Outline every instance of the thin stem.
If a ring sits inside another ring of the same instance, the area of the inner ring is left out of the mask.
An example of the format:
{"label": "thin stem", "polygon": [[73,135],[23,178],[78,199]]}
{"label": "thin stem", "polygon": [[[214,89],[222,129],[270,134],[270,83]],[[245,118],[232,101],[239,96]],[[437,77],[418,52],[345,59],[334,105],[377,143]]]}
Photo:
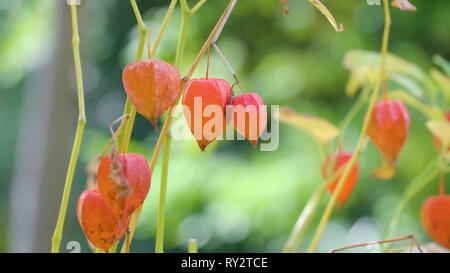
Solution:
{"label": "thin stem", "polygon": [[[171,145],[171,136],[166,133],[165,136],[164,146],[163,161],[161,168],[161,179],[160,190],[159,203],[157,217],[156,237],[155,246],[155,253],[164,253],[164,235],[165,217],[166,197],[167,193],[168,173],[170,155]],[[187,32],[189,24],[190,15],[188,6],[186,0],[180,0],[182,17],[175,60],[175,65],[180,71],[183,60],[186,42]],[[155,160],[156,163],[156,157]]]}
{"label": "thin stem", "polygon": [[305,207],[300,215],[290,236],[282,252],[285,253],[291,253],[296,252],[302,241],[304,237],[309,226],[313,216],[317,210],[322,199],[325,188],[323,187],[319,187],[307,203]]}
{"label": "thin stem", "polygon": [[353,167],[363,151],[366,143],[365,139],[366,137],[368,127],[376,100],[377,100],[381,81],[385,76],[385,67],[388,47],[388,43],[391,20],[388,0],[383,0],[385,15],[385,23],[383,36],[381,56],[380,79],[376,84],[375,88],[371,96],[361,132],[357,146],[356,151],[346,165],[343,174],[340,178],[329,202],[324,212],[308,249],[308,252],[315,252],[319,241],[337,202],[338,198],[344,187],[345,182],[349,176]]}
{"label": "thin stem", "polygon": [[240,81],[237,75],[232,67],[230,63],[220,49],[216,43],[214,43],[212,44],[215,49],[225,64],[235,80],[236,81],[234,85],[238,85],[242,93],[245,93],[243,89],[240,84]]}
{"label": "thin stem", "polygon": [[[131,136],[135,120],[136,114],[136,110],[128,97],[125,104],[123,115],[129,115],[129,119],[122,122],[127,126],[124,126],[124,130],[121,130],[118,138],[119,150],[124,154],[127,150],[128,146]],[[145,45],[146,35],[147,29],[143,21],[141,16],[137,5],[135,0],[130,0],[131,5],[137,21],[139,29],[139,40],[136,61],[141,61],[143,54]],[[159,46],[161,40],[169,22],[172,17],[175,6],[176,6],[177,0],[172,0],[170,4],[167,12],[164,18],[160,29],[156,37],[156,39],[152,49],[152,55],[154,56]]]}
{"label": "thin stem", "polygon": [[367,94],[369,93],[370,89],[373,86],[369,85],[363,90],[362,90],[357,100],[354,104],[350,110],[346,115],[343,120],[340,124],[339,127],[341,131],[341,140],[344,133],[344,132],[359,112],[367,100]]}
{"label": "thin stem", "polygon": [[[120,135],[118,140],[121,153],[125,153],[127,150],[135,120],[136,111],[129,98],[127,98],[124,110],[124,114],[128,114],[129,116],[128,122],[124,121],[126,124],[125,131],[123,131],[123,135]],[[143,21],[135,0],[130,0],[140,31],[138,48],[137,52],[136,61],[142,60],[143,50],[144,52],[146,33],[147,29]],[[152,56],[156,53],[158,47],[161,39],[173,14],[173,11],[178,0],[172,0],[161,27],[158,33],[152,49]],[[121,252],[124,253],[128,252],[130,248],[130,244],[134,235],[138,220],[142,210],[142,205],[133,213],[129,228],[130,232],[127,233],[125,242],[122,247]],[[153,170],[156,162],[155,154],[152,159],[152,163],[150,165],[150,169]],[[159,139],[155,149],[159,151],[162,144],[163,143]]]}
{"label": "thin stem", "polygon": [[429,184],[440,172],[438,166],[438,160],[434,160],[409,184],[411,185],[405,193],[402,199],[398,205],[392,218],[387,232],[385,238],[391,238],[394,234],[402,215],[403,215],[405,209],[409,202]]}
{"label": "thin stem", "polygon": [[153,57],[156,53],[157,48],[158,50],[159,45],[165,31],[172,16],[177,3],[177,0],[172,0],[170,4],[167,12],[164,18],[159,32],[156,38],[153,46],[152,51]]}
{"label": "thin stem", "polygon": [[79,44],[80,42],[78,33],[77,10],[76,5],[71,5],[72,31],[73,31],[72,42],[77,88],[79,114],[75,137],[66,176],[62,199],[56,225],[52,239],[52,253],[59,253],[65,218],[72,185],[75,170],[86,123],[86,118],[84,100],[84,92],[82,74],[81,63],[79,49]]}
{"label": "thin stem", "polygon": [[[129,119],[121,121],[124,128],[125,129],[120,131],[118,139],[119,151],[122,153],[126,153],[131,136],[132,130],[134,125],[136,114],[136,108],[132,105],[131,100],[127,97],[125,105],[123,114],[129,116]],[[139,39],[135,62],[142,60],[144,50],[147,33],[147,29],[141,15],[138,7],[135,0],[130,0],[131,5],[137,21],[139,29]]]}
{"label": "thin stem", "polygon": [[345,250],[353,248],[361,247],[365,247],[376,244],[382,244],[395,242],[407,240],[411,240],[411,244],[410,251],[411,253],[412,248],[412,244],[416,244],[416,246],[420,253],[422,253],[423,252],[419,244],[414,235],[410,234],[411,235],[407,235],[395,238],[382,240],[374,241],[366,243],[361,243],[334,249],[330,251],[330,253],[334,253]]}
{"label": "thin stem", "polygon": [[207,0],[202,0],[198,1],[196,5],[193,5],[195,6],[191,9],[190,10],[190,14],[192,15],[198,11],[201,7],[201,6],[207,2]]}
{"label": "thin stem", "polygon": [[[316,190],[308,201],[301,213],[299,217],[283,250],[284,253],[291,253],[297,251],[307,231],[314,216],[318,210],[321,201],[326,188],[342,174],[344,169],[345,165],[340,167],[331,174]],[[330,165],[334,166],[334,162]]]}
{"label": "thin stem", "polygon": [[167,192],[168,170],[169,166],[171,137],[167,134],[166,136],[163,157],[161,177],[160,193],[158,210],[157,217],[156,239],[155,248],[156,253],[164,253],[164,230],[165,216],[166,198]]}
{"label": "thin stem", "polygon": [[[201,59],[204,55],[208,48],[212,43],[216,41],[219,36],[221,31],[226,23],[228,18],[233,10],[237,0],[230,0],[229,4],[208,37],[198,54],[193,64],[188,72],[182,80],[181,90],[176,100],[176,103],[173,104],[169,110],[168,115],[165,121],[153,153],[152,159],[150,165],[150,169],[153,171],[157,161],[161,147],[167,134],[170,124],[173,118],[173,110],[175,106],[178,102],[185,90],[188,82],[192,76],[196,69]],[[132,239],[142,209],[142,205],[133,215],[129,226],[130,232],[130,243]],[[124,249],[122,246],[122,252]]]}
{"label": "thin stem", "polygon": [[195,239],[189,239],[188,242],[188,253],[198,253],[198,251],[197,240]]}

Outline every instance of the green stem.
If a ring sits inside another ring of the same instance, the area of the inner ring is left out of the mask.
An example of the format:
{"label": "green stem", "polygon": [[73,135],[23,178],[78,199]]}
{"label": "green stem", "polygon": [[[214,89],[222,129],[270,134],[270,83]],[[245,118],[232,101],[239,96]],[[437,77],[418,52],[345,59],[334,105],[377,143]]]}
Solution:
{"label": "green stem", "polygon": [[158,208],[157,219],[156,238],[155,251],[157,253],[164,253],[164,235],[165,213],[166,201],[167,189],[168,171],[170,155],[170,148],[171,138],[168,133],[166,136],[163,155],[162,169],[160,191],[159,204]]}
{"label": "green stem", "polygon": [[296,252],[300,245],[310,225],[312,219],[316,212],[323,197],[324,189],[325,189],[322,185],[313,195],[308,202],[300,215],[290,236],[282,252],[285,253],[291,253]]}
{"label": "green stem", "polygon": [[194,6],[192,9],[190,9],[189,13],[190,11],[190,15],[192,15],[200,9],[202,5],[206,3],[208,1],[206,0],[201,0],[195,5]]}
{"label": "green stem", "polygon": [[[168,173],[171,144],[172,140],[170,135],[166,133],[164,144],[163,163],[161,167],[161,173],[160,196],[158,209],[157,222],[156,232],[155,253],[164,253],[164,229],[165,217],[166,197],[167,191]],[[181,68],[186,42],[186,37],[190,16],[191,16],[187,4],[186,0],[180,0],[182,17],[175,60],[175,66],[179,69]]]}
{"label": "green stem", "polygon": [[198,253],[198,249],[197,242],[195,239],[189,239],[188,244],[188,253]]}
{"label": "green stem", "polygon": [[66,176],[62,199],[61,201],[60,208],[56,225],[52,239],[52,253],[59,253],[60,247],[65,219],[75,170],[86,123],[85,107],[84,102],[84,95],[82,73],[79,49],[79,44],[80,42],[78,33],[77,10],[75,5],[71,5],[72,30],[73,32],[72,43],[76,78],[79,110],[79,114],[75,137]]}
{"label": "green stem", "polygon": [[339,127],[341,131],[341,140],[345,130],[353,120],[361,109],[363,105],[364,105],[368,98],[367,94],[369,93],[370,89],[373,86],[369,85],[367,87],[362,90],[356,102],[352,107],[343,120],[340,124]]}
{"label": "green stem", "polygon": [[382,45],[381,56],[380,75],[380,79],[377,83],[371,96],[367,112],[366,113],[363,125],[357,146],[356,151],[346,165],[343,174],[340,178],[329,202],[323,214],[312,240],[308,249],[308,252],[315,252],[319,241],[328,221],[330,218],[338,199],[338,197],[344,188],[345,182],[349,176],[353,167],[365,148],[365,140],[368,127],[376,100],[377,100],[381,83],[384,82],[386,76],[385,67],[388,48],[389,36],[391,21],[389,5],[388,0],[383,0],[385,15],[385,22]]}
{"label": "green stem", "polygon": [[[117,141],[118,139],[119,151],[122,153],[126,153],[131,136],[134,123],[136,115],[136,108],[132,105],[131,100],[127,97],[124,109],[123,115],[128,115],[130,118],[122,120],[122,128],[118,135]],[[141,15],[138,7],[135,0],[130,0],[131,5],[137,21],[139,29],[139,39],[137,52],[136,56],[135,61],[141,61],[143,54],[145,45],[147,33],[147,29]]]}
{"label": "green stem", "polygon": [[[129,98],[127,98],[124,109],[124,115],[128,114],[129,118],[121,122],[126,122],[122,128],[126,128],[120,132],[118,138],[119,147],[121,152],[125,153],[131,138],[131,135],[134,124],[136,113],[136,111]],[[147,29],[143,21],[135,0],[130,0],[131,5],[139,27],[139,41],[136,59],[136,61],[141,60],[143,55],[147,31]],[[177,0],[172,0],[157,36],[156,41],[152,49],[152,54],[154,55],[158,47],[163,35],[172,16]],[[142,206],[133,213],[129,227],[130,231],[127,235],[126,241],[123,245],[121,251],[122,253],[127,252],[130,248],[129,244],[130,244],[134,235],[137,224],[142,208]],[[149,169],[154,170],[154,159]],[[155,149],[161,146],[160,140],[158,142]]]}
{"label": "green stem", "polygon": [[[185,90],[188,82],[192,76],[198,66],[201,59],[204,55],[212,43],[216,41],[216,40],[220,34],[223,27],[226,23],[230,14],[233,10],[237,0],[230,0],[229,4],[218,21],[205,42],[200,50],[197,55],[187,74],[182,78],[181,90],[175,103],[171,107],[168,111],[168,114],[163,126],[153,153],[152,159],[150,163],[150,169],[153,171],[157,161],[161,147],[168,132],[169,127],[173,117],[173,110],[175,106],[178,102]],[[132,240],[140,214],[142,210],[142,206],[133,214],[129,228],[130,230],[130,242]],[[122,252],[124,252],[124,247],[122,247]]]}
{"label": "green stem", "polygon": [[410,186],[405,193],[396,210],[392,218],[387,232],[385,238],[388,239],[393,237],[404,210],[410,201],[428,185],[436,177],[437,177],[440,172],[438,160],[433,160],[410,184]]}

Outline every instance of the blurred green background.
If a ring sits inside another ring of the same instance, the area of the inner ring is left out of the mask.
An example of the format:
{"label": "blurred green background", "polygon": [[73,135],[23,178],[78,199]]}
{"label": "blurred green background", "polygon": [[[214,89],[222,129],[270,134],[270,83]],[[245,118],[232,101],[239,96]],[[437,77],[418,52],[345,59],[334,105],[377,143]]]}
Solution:
{"label": "blurred green background", "polygon": [[[49,252],[77,118],[77,106],[72,53],[69,8],[64,1],[0,0],[0,148],[0,251]],[[274,152],[260,152],[245,141],[218,141],[203,154],[193,141],[175,141],[171,152],[166,223],[166,252],[185,252],[188,238],[197,238],[201,252],[280,252],[299,214],[313,191],[322,181],[320,170],[322,155],[314,140],[295,128],[280,124],[280,145]],[[323,1],[345,27],[344,33],[336,33],[321,14],[305,0],[289,0],[290,14],[283,18],[278,0],[240,0],[218,42],[238,74],[245,89],[259,93],[268,105],[287,105],[299,112],[320,116],[338,125],[356,99],[345,97],[344,88],[349,74],[342,64],[344,54],[351,49],[380,50],[383,21],[383,6],[372,6],[361,0]],[[134,59],[139,31],[129,2],[122,0],[82,0],[79,15],[81,55],[86,97],[87,128],[75,177],[64,232],[62,251],[67,253],[66,244],[70,241],[80,241],[82,253],[90,250],[76,219],[75,204],[86,183],[86,166],[94,155],[100,153],[109,137],[108,124],[122,114],[125,97],[121,77],[123,67]],[[393,211],[407,185],[436,155],[423,115],[411,109],[412,124],[409,138],[399,158],[397,177],[391,181],[378,181],[370,177],[372,169],[379,164],[379,156],[373,145],[369,144],[360,161],[360,178],[356,189],[344,207],[335,212],[319,244],[319,252],[349,244],[382,239]],[[450,59],[450,1],[412,1],[419,10],[411,13],[393,9],[390,51],[428,71],[432,66],[432,56],[437,54]],[[194,58],[228,1],[208,1],[191,20],[182,74],[186,73]],[[159,163],[152,176],[152,184],[132,247],[132,251],[153,252],[160,176]],[[437,181],[415,199],[405,212],[395,235],[416,234],[421,244],[429,241],[420,224],[419,209],[426,196],[437,193]],[[142,153],[149,158],[159,133],[143,117],[137,116],[130,151]],[[156,34],[170,1],[156,0],[139,0],[138,4],[146,24]],[[155,57],[170,62],[174,61],[180,13],[177,8]],[[362,111],[346,132],[345,149],[354,151],[362,121]],[[210,75],[234,81],[218,56],[213,52]],[[204,76],[205,62],[201,62],[195,76]],[[301,250],[305,249],[312,235],[311,229]],[[188,0],[191,8],[196,1]]]}

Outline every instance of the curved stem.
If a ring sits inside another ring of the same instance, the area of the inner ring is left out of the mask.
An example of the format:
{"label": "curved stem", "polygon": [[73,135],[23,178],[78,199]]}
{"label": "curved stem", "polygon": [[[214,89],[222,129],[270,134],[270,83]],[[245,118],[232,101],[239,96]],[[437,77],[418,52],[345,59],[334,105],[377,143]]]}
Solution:
{"label": "curved stem", "polygon": [[74,174],[82,140],[84,134],[84,130],[86,122],[84,99],[84,94],[82,74],[81,63],[79,49],[79,44],[80,42],[78,32],[77,9],[75,5],[71,5],[72,31],[73,31],[72,42],[76,79],[78,100],[79,114],[76,132],[74,142],[68,167],[65,182],[60,208],[56,225],[52,239],[52,247],[51,251],[55,253],[59,252],[62,236],[65,218],[72,185]]}
{"label": "curved stem", "polygon": [[385,15],[385,22],[382,45],[380,72],[380,80],[376,84],[375,88],[371,96],[367,112],[366,113],[363,125],[357,146],[356,151],[346,165],[343,174],[340,178],[329,202],[324,212],[308,249],[308,252],[315,252],[319,241],[337,202],[338,198],[344,187],[344,183],[349,176],[353,167],[365,148],[365,140],[368,127],[376,100],[378,97],[380,87],[380,83],[385,79],[385,68],[388,46],[391,21],[389,5],[388,0],[383,0]]}

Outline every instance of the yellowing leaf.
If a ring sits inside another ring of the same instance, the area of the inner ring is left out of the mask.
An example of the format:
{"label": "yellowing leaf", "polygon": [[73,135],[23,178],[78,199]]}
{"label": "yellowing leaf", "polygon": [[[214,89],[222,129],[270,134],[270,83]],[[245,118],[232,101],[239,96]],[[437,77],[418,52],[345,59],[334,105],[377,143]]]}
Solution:
{"label": "yellowing leaf", "polygon": [[281,0],[282,9],[282,13],[283,15],[287,15],[289,12],[289,10],[287,8],[288,4],[288,0]]}
{"label": "yellowing leaf", "polygon": [[331,25],[332,25],[335,30],[335,31],[340,32],[344,31],[344,28],[342,24],[338,25],[336,21],[331,13],[326,6],[322,4],[319,0],[308,0],[311,4],[315,6],[327,19]]}
{"label": "yellowing leaf", "polygon": [[340,132],[338,128],[326,120],[322,118],[317,117],[298,113],[288,107],[280,107],[278,119],[283,122],[294,126],[302,130],[308,134],[313,137],[320,143],[324,145],[329,141],[340,134]]}
{"label": "yellowing leaf", "polygon": [[448,144],[450,144],[450,124],[448,121],[444,120],[429,120],[426,124],[427,127],[433,135],[437,137],[443,143],[444,147],[448,147]]}
{"label": "yellowing leaf", "polygon": [[392,6],[400,9],[404,11],[415,11],[417,10],[415,6],[411,4],[408,0],[393,0],[391,3]]}
{"label": "yellowing leaf", "polygon": [[[350,78],[346,88],[347,95],[351,96],[355,94],[358,89],[376,81],[379,77],[379,69],[381,60],[379,52],[359,50],[349,50],[344,57],[344,66],[351,71]],[[388,77],[398,76],[398,75],[410,77],[421,82],[425,82],[428,80],[426,74],[419,68],[415,65],[393,54],[388,53],[386,62],[386,66]]]}

